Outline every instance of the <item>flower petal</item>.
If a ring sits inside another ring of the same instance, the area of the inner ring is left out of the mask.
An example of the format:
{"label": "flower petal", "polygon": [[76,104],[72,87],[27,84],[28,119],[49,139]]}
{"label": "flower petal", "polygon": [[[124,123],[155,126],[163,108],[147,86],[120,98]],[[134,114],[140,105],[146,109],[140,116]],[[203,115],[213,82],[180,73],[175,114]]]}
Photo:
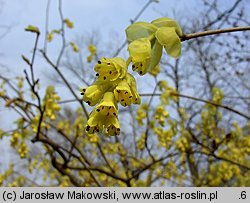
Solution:
{"label": "flower petal", "polygon": [[120,81],[114,91],[114,93],[116,100],[120,102],[122,106],[127,106],[131,105],[132,101],[132,99],[133,95],[132,95],[130,87],[127,81],[125,80],[121,80],[123,81]]}
{"label": "flower petal", "polygon": [[82,88],[81,91],[82,96],[83,94],[83,100],[91,106],[93,106],[97,104],[100,100],[105,92],[110,88],[112,88],[113,84],[111,82],[107,82],[97,81],[90,86],[86,88]]}
{"label": "flower petal", "polygon": [[157,30],[156,35],[155,35],[160,44],[163,45],[167,53],[171,56],[175,58],[177,58],[180,56],[181,52],[181,43],[180,39],[175,30],[175,28],[171,27],[162,27]]}
{"label": "flower petal", "polygon": [[96,108],[96,111],[103,115],[110,116],[108,115],[112,115],[117,116],[118,112],[117,108],[117,104],[115,100],[115,97],[113,92],[106,92],[103,97],[102,101],[100,103]]}
{"label": "flower petal", "polygon": [[154,25],[160,28],[161,27],[174,27],[176,32],[179,35],[177,36],[182,36],[182,34],[183,36],[182,31],[178,23],[174,20],[170,18],[159,18],[151,22]]}
{"label": "flower petal", "polygon": [[158,28],[150,23],[142,22],[137,22],[127,27],[126,32],[127,39],[129,43],[137,39],[142,38],[148,37],[155,33],[157,29]]}
{"label": "flower petal", "polygon": [[150,70],[148,71],[152,71],[160,62],[160,61],[162,54],[162,48],[163,48],[161,44],[157,41],[159,40],[155,40],[155,42],[153,46],[152,51],[151,61],[148,69]]}
{"label": "flower petal", "polygon": [[148,38],[142,38],[134,41],[129,44],[128,49],[132,63],[133,63],[132,67],[133,71],[137,71],[140,75],[144,75],[147,71],[150,63],[152,51],[151,48],[151,44]]}

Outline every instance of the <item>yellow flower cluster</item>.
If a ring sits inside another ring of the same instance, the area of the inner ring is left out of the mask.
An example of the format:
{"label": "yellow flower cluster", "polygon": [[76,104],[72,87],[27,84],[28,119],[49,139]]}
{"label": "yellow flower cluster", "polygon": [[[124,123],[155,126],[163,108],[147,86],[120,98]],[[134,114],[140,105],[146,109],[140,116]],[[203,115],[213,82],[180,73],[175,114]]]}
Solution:
{"label": "yellow flower cluster", "polygon": [[118,102],[123,106],[128,106],[132,104],[140,104],[140,98],[136,88],[136,82],[133,76],[127,72],[127,65],[125,61],[121,58],[116,58],[103,58],[95,65],[94,69],[97,73],[96,72],[97,79],[92,85],[86,88],[81,88],[81,94],[83,95],[83,99],[88,105],[93,106],[97,105],[90,114],[86,127],[86,132],[89,134],[100,133],[105,130],[105,133],[109,135],[120,135],[120,125],[118,119]]}
{"label": "yellow flower cluster", "polygon": [[55,90],[53,86],[48,86],[46,90],[46,94],[43,101],[45,106],[45,116],[52,120],[55,120],[56,118],[55,113],[60,110],[60,107],[58,103],[56,102],[60,100],[60,98],[55,92]]}
{"label": "yellow flower cluster", "polygon": [[167,112],[163,105],[160,105],[156,108],[155,113],[155,118],[162,127],[166,126],[165,125],[165,120],[169,115],[168,110]]}
{"label": "yellow flower cluster", "polygon": [[[46,93],[43,100],[43,104],[42,105],[45,111],[42,119],[41,126],[39,127],[48,129],[50,126],[46,123],[45,122],[46,119],[48,119],[51,121],[56,119],[56,114],[60,109],[60,105],[57,103],[60,99],[61,98],[57,95],[53,86],[48,86],[46,90]],[[38,115],[33,118],[31,126],[33,132],[37,132],[38,127],[40,120],[40,116],[42,115]]]}
{"label": "yellow flower cluster", "polygon": [[[180,38],[183,34],[181,28],[175,20],[168,18],[160,18],[155,20],[150,23],[144,22],[137,22],[129,26],[126,30],[127,39],[129,44],[128,49],[130,56],[129,61],[132,62],[132,69],[137,72],[141,75],[151,72],[154,68],[158,66],[162,55],[162,51],[163,47],[170,56],[176,58],[180,57],[181,51],[181,42]],[[157,74],[157,68],[156,71],[152,74]]]}

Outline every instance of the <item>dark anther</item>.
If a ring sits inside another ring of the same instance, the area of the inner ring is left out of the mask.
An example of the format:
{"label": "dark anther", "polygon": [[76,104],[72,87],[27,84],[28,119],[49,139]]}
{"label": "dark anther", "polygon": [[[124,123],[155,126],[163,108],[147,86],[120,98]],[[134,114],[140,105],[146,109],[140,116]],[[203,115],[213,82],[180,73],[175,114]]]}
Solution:
{"label": "dark anther", "polygon": [[85,89],[81,90],[84,92],[87,90]]}
{"label": "dark anther", "polygon": [[140,66],[142,67],[143,65],[141,62]]}
{"label": "dark anther", "polygon": [[90,105],[90,101],[85,102],[89,105]]}
{"label": "dark anther", "polygon": [[137,98],[134,100],[137,101]]}
{"label": "dark anther", "polygon": [[125,106],[127,106],[126,102],[124,105]]}
{"label": "dark anther", "polygon": [[107,65],[110,65],[110,63],[107,63]]}
{"label": "dark anther", "polygon": [[96,76],[99,76],[99,73],[96,73]]}
{"label": "dark anther", "polygon": [[90,126],[87,126],[86,129],[86,131],[89,131],[90,130]]}
{"label": "dark anther", "polygon": [[112,74],[112,71],[110,71],[109,74]]}
{"label": "dark anther", "polygon": [[103,79],[106,80],[106,77],[104,75]]}
{"label": "dark anther", "polygon": [[135,65],[132,65],[132,68],[135,68]]}
{"label": "dark anther", "polygon": [[121,99],[122,103],[124,100],[125,99]]}
{"label": "dark anther", "polygon": [[100,109],[95,110],[98,112],[100,112]]}
{"label": "dark anther", "polygon": [[109,112],[108,111],[107,116],[109,116]]}
{"label": "dark anther", "polygon": [[117,89],[117,93],[120,93],[119,89],[118,91]]}
{"label": "dark anther", "polygon": [[107,132],[109,132],[109,129],[107,129]]}
{"label": "dark anther", "polygon": [[110,109],[113,107],[109,106],[109,110]]}
{"label": "dark anther", "polygon": [[132,96],[129,96],[129,98],[132,98]]}
{"label": "dark anther", "polygon": [[99,133],[99,129],[95,130]]}
{"label": "dark anther", "polygon": [[138,72],[141,74],[142,74],[142,71]]}
{"label": "dark anther", "polygon": [[83,91],[82,93],[81,91],[81,95],[84,95]]}
{"label": "dark anther", "polygon": [[104,109],[104,106],[102,106],[102,109]]}
{"label": "dark anther", "polygon": [[112,131],[114,128],[114,126],[112,126]]}
{"label": "dark anther", "polygon": [[116,116],[116,113],[113,113],[114,116]]}
{"label": "dark anther", "polygon": [[101,61],[98,61],[98,64],[101,64]]}
{"label": "dark anther", "polygon": [[125,93],[126,94],[128,94],[127,90]]}
{"label": "dark anther", "polygon": [[120,131],[120,128],[117,128],[117,131]]}

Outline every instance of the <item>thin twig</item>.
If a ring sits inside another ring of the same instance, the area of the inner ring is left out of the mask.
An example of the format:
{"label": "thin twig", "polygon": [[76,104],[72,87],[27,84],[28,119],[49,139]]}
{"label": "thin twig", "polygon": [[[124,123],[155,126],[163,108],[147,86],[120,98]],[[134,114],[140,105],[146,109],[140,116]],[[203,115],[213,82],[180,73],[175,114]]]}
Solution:
{"label": "thin twig", "polygon": [[216,35],[224,33],[236,32],[241,31],[245,31],[250,30],[250,26],[244,26],[240,27],[235,27],[222,29],[212,30],[205,31],[188,34],[184,34],[181,38],[181,41],[184,41],[196,38],[201,37],[212,35]]}

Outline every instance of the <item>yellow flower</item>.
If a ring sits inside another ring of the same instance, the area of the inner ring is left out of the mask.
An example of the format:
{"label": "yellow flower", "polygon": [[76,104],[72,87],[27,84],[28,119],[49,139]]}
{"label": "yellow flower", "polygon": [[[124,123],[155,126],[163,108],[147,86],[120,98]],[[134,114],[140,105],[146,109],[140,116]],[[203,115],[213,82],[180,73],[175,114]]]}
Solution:
{"label": "yellow flower", "polygon": [[96,53],[96,47],[92,44],[91,43],[88,47],[89,52],[93,55],[97,54]]}
{"label": "yellow flower", "polygon": [[53,40],[54,36],[55,35],[51,32],[47,34],[47,41],[50,42]]}
{"label": "yellow flower", "polygon": [[18,152],[21,158],[25,158],[28,152],[28,148],[26,144],[23,142],[19,145],[19,147]]}
{"label": "yellow flower", "polygon": [[38,27],[31,25],[27,25],[29,26],[25,28],[25,31],[31,32],[35,33],[40,34],[40,31]]}
{"label": "yellow flower", "polygon": [[119,82],[114,91],[114,93],[116,100],[120,102],[122,106],[128,106],[132,104],[130,103],[136,104],[140,104],[141,100],[140,101],[140,97],[137,91],[136,84],[136,82],[134,78],[131,74],[127,73],[126,77],[122,80]]}
{"label": "yellow flower", "polygon": [[115,100],[113,92],[106,92],[104,95],[102,100],[98,106],[97,104],[96,111],[99,112],[100,112],[100,114],[108,116],[111,115],[117,116],[118,112],[117,108],[117,104]]}
{"label": "yellow flower", "polygon": [[21,134],[17,132],[14,132],[12,135],[11,139],[10,140],[11,146],[13,147],[17,146],[19,139],[20,137],[21,139]]}
{"label": "yellow flower", "polygon": [[105,58],[100,59],[94,68],[94,69],[97,73],[98,79],[100,81],[114,81],[120,78],[120,79],[124,77],[126,75],[127,71],[127,65],[125,61],[121,58],[111,58],[113,59]]}
{"label": "yellow flower", "polygon": [[77,52],[75,53],[79,52],[79,48],[78,47],[74,42],[70,42],[70,44],[74,52]]}
{"label": "yellow flower", "polygon": [[165,120],[169,115],[169,114],[165,109],[163,105],[160,105],[156,108],[155,113],[155,118],[162,127],[165,126]]}
{"label": "yellow flower", "polygon": [[74,26],[73,22],[71,22],[68,18],[64,20],[64,22],[68,28],[72,29]]}
{"label": "yellow flower", "polygon": [[148,70],[149,65],[151,60],[151,53],[152,55],[151,45],[150,41],[146,38],[142,38],[137,40],[136,40],[129,44],[128,49],[130,55],[130,59],[132,63],[132,70],[137,72],[141,75],[144,75]]}
{"label": "yellow flower", "polygon": [[83,101],[85,101],[88,105],[93,106],[97,104],[101,99],[105,92],[109,89],[113,87],[113,84],[109,82],[96,81],[95,83],[94,83],[90,86],[86,88],[82,88],[81,90],[81,94],[85,96],[83,96]]}
{"label": "yellow flower", "polygon": [[113,135],[119,135],[120,131],[120,127],[119,122],[117,117],[118,113],[117,106],[113,92],[106,92],[103,97],[102,101],[100,103],[91,113],[89,119],[87,123],[86,130],[89,134],[92,134],[96,132],[102,132],[105,127],[106,129],[106,134]]}

